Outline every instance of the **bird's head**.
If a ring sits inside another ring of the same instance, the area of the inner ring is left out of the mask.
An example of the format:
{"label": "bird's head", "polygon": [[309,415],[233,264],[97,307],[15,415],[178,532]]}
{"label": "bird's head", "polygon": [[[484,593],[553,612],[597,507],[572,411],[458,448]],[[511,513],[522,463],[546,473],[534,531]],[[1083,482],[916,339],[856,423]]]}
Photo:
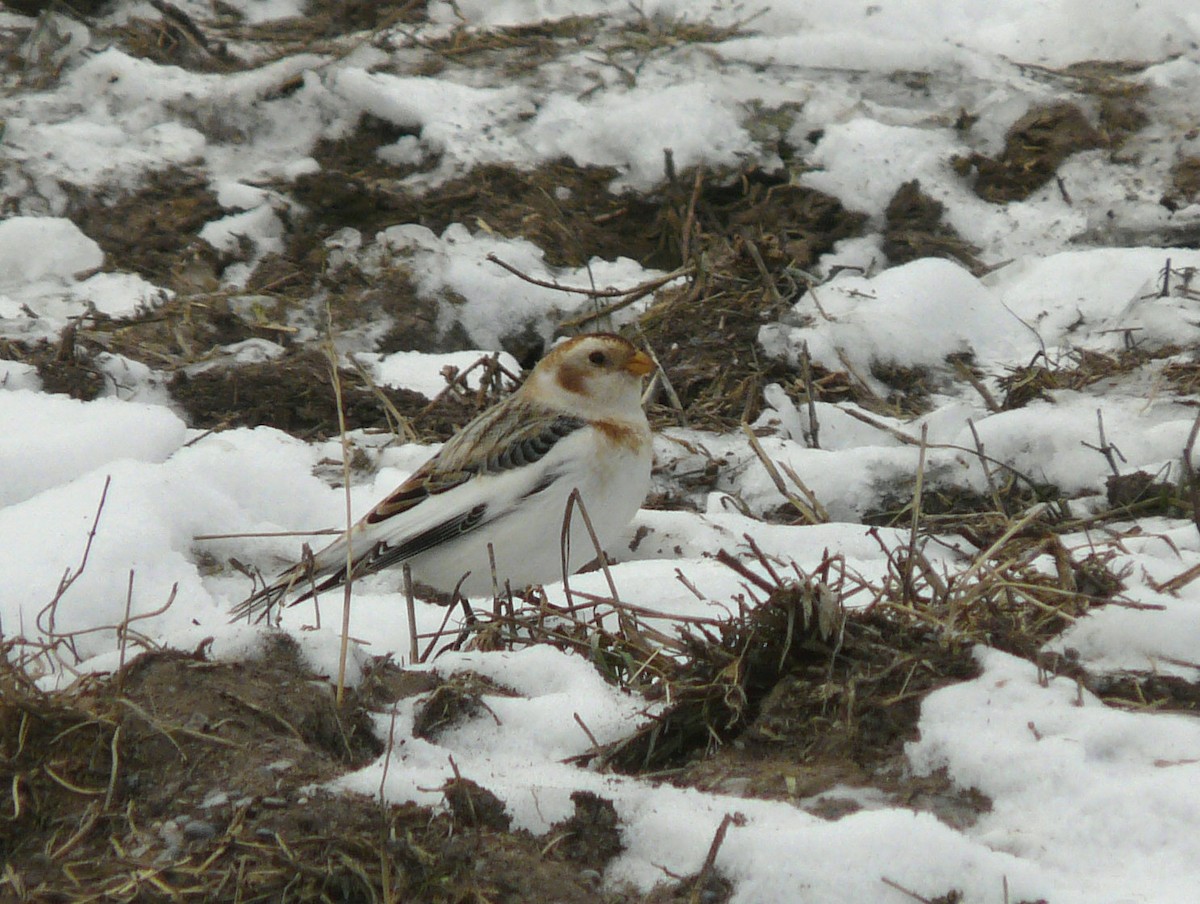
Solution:
{"label": "bird's head", "polygon": [[654,370],[653,360],[623,337],[610,333],[591,333],[568,339],[551,350],[537,365],[526,384],[526,392],[552,407],[587,418],[630,417],[640,413],[642,378]]}

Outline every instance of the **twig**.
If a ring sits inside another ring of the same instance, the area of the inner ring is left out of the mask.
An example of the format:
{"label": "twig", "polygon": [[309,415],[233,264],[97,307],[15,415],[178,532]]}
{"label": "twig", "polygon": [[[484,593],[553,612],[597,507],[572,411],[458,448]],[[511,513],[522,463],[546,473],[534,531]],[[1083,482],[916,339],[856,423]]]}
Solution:
{"label": "twig", "polygon": [[[485,259],[498,265],[526,282],[541,287],[573,294],[580,294],[593,298],[619,298],[641,292],[641,297],[669,281],[690,272],[691,266],[681,267],[671,273],[648,280],[629,289],[608,288],[604,289],[590,288],[563,285],[554,280],[544,280],[529,276],[514,266],[506,262],[493,253],[489,253]],[[564,326],[571,322],[564,322]]]}
{"label": "twig", "polygon": [[1104,456],[1110,468],[1115,476],[1120,476],[1120,471],[1115,460],[1118,456],[1123,463],[1127,461],[1118,448],[1106,440],[1101,409],[1097,408],[1098,431],[1101,445],[1097,446],[1081,441],[1081,445],[1099,452]]}
{"label": "twig", "polygon": [[[660,382],[677,415],[680,425],[686,428],[689,424],[684,406],[674,387],[640,324],[635,322],[635,328],[643,343],[644,348],[656,366],[652,380]],[[647,387],[647,396],[652,388]]]}
{"label": "twig", "polygon": [[[905,445],[920,446],[920,440],[906,434],[900,430],[878,421],[869,415],[850,406],[842,406],[839,410],[848,415],[890,435]],[[1025,483],[1040,496],[1039,488],[1031,478],[1010,464],[988,455],[982,455],[985,460],[1007,471]],[[950,443],[929,443],[926,448],[983,454],[979,448],[973,449]]]}
{"label": "twig", "polygon": [[211,49],[206,35],[185,12],[165,0],[149,0],[150,4],[167,18],[171,19],[189,38],[191,42],[211,55],[216,56]]}
{"label": "twig", "polygon": [[921,441],[912,504],[912,515],[908,548],[904,566],[903,584],[901,589],[903,602],[909,603],[913,601],[912,582],[912,574],[917,552],[917,540],[921,515],[926,458],[928,425],[921,424]]}
{"label": "twig", "polygon": [[228,690],[221,690],[217,692],[222,699],[252,712],[266,723],[283,729],[297,739],[304,742],[305,738],[293,724],[282,716],[264,707],[258,705]]}
{"label": "twig", "polygon": [[970,384],[980,395],[989,411],[994,413],[1000,411],[1000,406],[986,386],[966,363],[956,358],[953,363],[959,376],[967,380]]}
{"label": "twig", "polygon": [[409,442],[415,442],[420,439],[412,426],[411,420],[400,412],[388,396],[384,393],[364,366],[357,359],[353,354],[346,356],[361,378],[380,401],[389,417],[396,422],[396,433],[403,439]]}
{"label": "twig", "polygon": [[569,585],[570,539],[570,530],[574,507],[578,507],[586,530],[591,541],[614,601],[619,602],[619,595],[608,564],[607,557],[599,542],[591,520],[578,488],[574,488],[569,496],[565,507],[562,529],[560,536],[560,554],[563,573],[564,592],[567,597],[569,608],[572,608]]}
{"label": "twig", "polygon": [[886,877],[881,877],[882,882],[892,888],[923,904],[935,904],[932,900],[917,893]]}
{"label": "twig", "polygon": [[1156,583],[1152,580],[1148,581],[1156,592],[1173,593],[1200,577],[1200,563],[1190,567],[1184,571],[1162,583]]}
{"label": "twig", "polygon": [[689,899],[691,904],[697,904],[701,901],[705,881],[714,868],[716,859],[730,825],[741,827],[746,825],[746,818],[740,813],[725,813],[715,833],[702,866],[694,881]]}
{"label": "twig", "polygon": [[[586,601],[575,606],[576,610],[605,604],[610,605],[616,610],[623,610],[645,618],[654,618],[683,623],[713,625],[719,625],[721,620],[710,616],[689,615],[665,612],[626,602],[615,600],[580,590],[573,590],[574,596],[580,597]],[[566,609],[562,612],[570,613],[571,609]]]}
{"label": "twig", "polygon": [[867,379],[860,374],[858,370],[850,360],[845,351],[839,348],[837,351],[838,357],[850,376],[858,383],[860,387],[870,398],[879,399],[878,395]]}
{"label": "twig", "polygon": [[[56,611],[58,603],[66,591],[81,575],[86,567],[111,482],[111,475],[107,475],[80,561],[74,572],[67,569],[51,602],[39,612],[36,621],[38,628],[48,635],[57,635],[55,629]],[[43,628],[41,623],[42,615],[49,613],[48,628]]]}
{"label": "twig", "polygon": [[435,633],[427,635],[431,639],[424,652],[417,661],[423,663],[428,660],[437,642],[443,635],[454,609],[452,595],[450,604],[446,606],[446,613],[441,624]]}
{"label": "twig", "polygon": [[638,285],[617,301],[594,310],[560,322],[559,330],[572,330],[588,324],[593,321],[610,315],[637,302],[670,281],[690,274],[694,268],[689,265],[677,269],[666,275]]}
{"label": "twig", "polygon": [[680,244],[681,248],[680,259],[686,263],[690,260],[692,231],[695,223],[695,212],[702,190],[704,171],[703,163],[697,166],[693,182],[693,187],[681,232],[681,239]]}
{"label": "twig", "polygon": [[385,790],[390,763],[394,749],[395,727],[399,707],[393,703],[388,736],[388,741],[384,754],[378,793],[380,824],[380,837],[378,847],[381,862],[380,869],[382,901],[387,904],[400,900],[392,891],[391,884],[393,869],[390,852],[392,847],[389,843],[389,831]]}
{"label": "twig", "polygon": [[406,610],[409,626],[409,649],[410,665],[415,665],[418,661],[419,651],[416,621],[413,583],[411,566],[407,561],[402,568]]}
{"label": "twig", "polygon": [[758,271],[773,305],[780,311],[788,305],[780,293],[773,277],[766,265],[761,253],[748,230],[741,230],[741,237]]}
{"label": "twig", "polygon": [[601,746],[595,736],[577,712],[573,712],[573,717],[575,721],[580,727],[588,738],[592,745],[593,749],[599,750]]}
{"label": "twig", "polygon": [[742,429],[748,440],[753,451],[763,465],[768,475],[780,493],[797,511],[808,524],[818,524],[828,520],[827,514],[823,520],[815,508],[791,491],[787,486],[774,461],[769,457],[748,423],[742,422]]}
{"label": "twig", "polygon": [[339,707],[344,703],[345,675],[348,652],[350,621],[350,608],[354,560],[351,538],[353,526],[352,512],[350,463],[351,451],[347,431],[336,349],[332,339],[332,313],[330,310],[330,335],[325,350],[328,358],[337,411],[342,455],[346,526],[344,535],[346,547],[345,581],[343,587],[343,606],[336,695],[336,702]]}
{"label": "twig", "polygon": [[819,438],[819,431],[820,427],[815,404],[815,389],[812,378],[810,362],[810,355],[807,340],[801,342],[800,357],[802,379],[806,394],[809,419],[808,439],[811,448],[820,449]]}
{"label": "twig", "polygon": [[1008,514],[996,486],[989,466],[984,447],[973,419],[968,418],[967,423],[972,434],[976,450],[990,494],[996,507],[997,511],[1007,516]]}
{"label": "twig", "polygon": [[1200,487],[1195,470],[1192,464],[1193,453],[1198,434],[1200,434],[1200,413],[1193,424],[1183,451],[1182,466],[1192,507],[1192,516],[1194,525],[1200,530]]}
{"label": "twig", "polygon": [[342,529],[327,529],[308,531],[291,531],[257,532],[193,535],[193,541],[212,541],[230,539],[287,537],[299,537],[333,535],[341,535],[345,533]]}
{"label": "twig", "polygon": [[135,571],[130,569],[124,613],[123,618],[117,630],[119,653],[117,688],[117,694],[123,693],[126,655],[135,575]]}
{"label": "twig", "polygon": [[[109,782],[105,797],[104,809],[108,810],[112,803],[116,793],[117,786],[120,769],[120,742],[122,727],[119,723],[115,728],[110,743],[110,754],[111,762]],[[122,691],[118,690],[119,696]]]}

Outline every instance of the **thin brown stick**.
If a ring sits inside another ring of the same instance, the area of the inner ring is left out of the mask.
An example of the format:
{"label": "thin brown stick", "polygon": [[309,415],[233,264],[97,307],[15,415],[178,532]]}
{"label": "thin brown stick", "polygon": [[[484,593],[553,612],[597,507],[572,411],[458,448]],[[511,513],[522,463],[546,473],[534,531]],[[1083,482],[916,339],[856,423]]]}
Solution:
{"label": "thin brown stick", "polygon": [[697,904],[701,901],[705,882],[715,867],[715,861],[730,825],[741,826],[746,825],[746,818],[740,813],[726,813],[716,831],[702,866],[693,883],[689,899],[691,904]]}
{"label": "thin brown stick", "polygon": [[[346,425],[342,391],[338,369],[337,355],[332,339],[332,327],[330,327],[331,334],[325,349],[329,363],[337,413],[342,454],[346,525],[345,532],[346,552],[345,581],[343,587],[343,607],[336,694],[336,702],[340,708],[344,699],[346,665],[348,654],[350,623],[350,608],[354,560],[351,533],[353,528],[352,507],[350,488],[351,484],[350,464],[351,452]],[[330,324],[333,317],[330,311]]]}
{"label": "thin brown stick", "polygon": [[749,424],[743,421],[742,429],[752,449],[762,464],[768,475],[781,495],[790,503],[807,523],[814,524],[823,523],[822,519],[814,507],[791,491],[786,484],[776,464],[768,455]]}
{"label": "thin brown stick", "polygon": [[643,344],[644,349],[654,362],[655,370],[652,379],[652,386],[647,388],[647,394],[643,399],[644,403],[649,396],[654,382],[660,383],[664,390],[678,419],[681,426],[685,427],[689,426],[685,408],[666,371],[663,367],[652,346],[639,323],[635,323],[635,328]]}
{"label": "thin brown stick", "polygon": [[[36,621],[38,628],[48,635],[56,635],[55,624],[57,605],[66,591],[81,575],[86,567],[111,482],[111,475],[107,475],[87,538],[81,560],[74,572],[67,568],[50,603],[39,612]],[[41,623],[42,617],[47,612],[49,616],[47,623],[48,628],[43,628]]]}
{"label": "thin brown stick", "polygon": [[194,535],[192,539],[197,542],[206,541],[213,541],[229,539],[290,537],[327,536],[344,534],[344,530],[330,528],[320,530],[300,531],[252,532],[243,533],[209,534]]}
{"label": "thin brown stick", "polygon": [[639,285],[615,302],[591,311],[560,322],[559,329],[564,331],[573,330],[610,315],[633,304],[649,295],[657,289],[674,279],[691,274],[692,267],[682,267],[667,275]]}
{"label": "thin brown stick", "polygon": [[560,538],[560,555],[563,573],[564,592],[567,597],[569,608],[572,608],[569,583],[570,543],[570,529],[574,508],[578,507],[586,530],[596,553],[597,559],[604,574],[613,600],[619,602],[619,595],[608,564],[607,557],[599,541],[586,507],[577,488],[573,488],[565,506],[563,523]]}
{"label": "thin brown stick", "polygon": [[354,367],[359,376],[367,385],[380,402],[389,416],[396,424],[396,433],[407,442],[417,442],[419,438],[408,417],[402,414],[375,381],[368,371],[354,355],[347,355],[348,359]]}
{"label": "thin brown stick", "polygon": [[806,394],[809,419],[809,439],[811,448],[820,449],[819,438],[820,425],[818,420],[815,402],[816,393],[812,378],[810,356],[807,340],[801,343],[800,358],[802,379]]}
{"label": "thin brown stick", "polygon": [[1100,445],[1098,446],[1082,441],[1081,445],[1099,452],[1104,456],[1114,476],[1119,476],[1120,471],[1116,461],[1118,457],[1125,463],[1126,459],[1117,447],[1106,440],[1103,422],[1102,410],[1098,408],[1097,412],[1098,430]]}
{"label": "thin brown stick", "polygon": [[117,631],[119,651],[117,690],[118,694],[122,693],[125,673],[124,666],[125,666],[134,582],[135,578],[135,571],[130,568],[124,614]]}
{"label": "thin brown stick", "polygon": [[[887,433],[905,445],[920,445],[920,440],[909,435],[898,429],[877,420],[869,415],[850,406],[843,406],[840,410],[844,413],[879,430]],[[1030,487],[1037,490],[1037,485],[1030,477],[1006,462],[987,455],[982,455],[985,460],[998,467],[1002,468],[1025,483]],[[927,448],[982,454],[979,449],[972,449],[952,443],[928,443]]]}
{"label": "thin brown stick", "polygon": [[694,177],[692,190],[685,216],[680,239],[680,259],[685,262],[690,261],[692,232],[695,225],[695,213],[702,191],[705,168],[701,163],[696,169]]}
{"label": "thin brown stick", "polygon": [[921,424],[921,441],[912,504],[912,514],[907,555],[905,560],[902,590],[902,600],[907,603],[913,602],[912,581],[913,569],[917,552],[917,541],[921,515],[926,457],[928,424]]}
{"label": "thin brown stick", "polygon": [[441,624],[437,630],[431,634],[419,635],[431,638],[424,652],[417,661],[422,663],[428,660],[437,641],[444,635],[446,627],[454,610],[453,597],[450,604],[446,606],[446,613]]}
{"label": "thin brown stick", "polygon": [[410,563],[405,562],[402,569],[406,609],[409,627],[409,657],[410,665],[414,665],[418,662],[419,650],[416,621],[413,581]]}
{"label": "thin brown stick", "polygon": [[489,253],[486,258],[524,281],[537,286],[573,294],[580,294],[593,298],[621,298],[638,293],[642,296],[672,280],[687,274],[692,269],[688,266],[682,267],[668,274],[650,279],[629,289],[609,288],[605,289],[589,288],[563,285],[553,280],[544,280],[529,276],[514,266],[504,261],[493,253]]}
{"label": "thin brown stick", "polygon": [[881,881],[890,887],[923,904],[934,904],[933,900],[920,895],[913,891],[886,877],[881,877]]}
{"label": "thin brown stick", "polygon": [[600,749],[600,745],[596,737],[577,712],[573,712],[573,717],[575,721],[580,727],[588,738],[592,745],[593,749]]}
{"label": "thin brown stick", "polygon": [[1008,515],[998,491],[985,453],[985,449],[973,419],[968,418],[967,422],[975,444],[976,452],[980,462],[990,494],[998,512]]}
{"label": "thin brown stick", "polygon": [[1152,581],[1149,582],[1154,589],[1158,592],[1169,593],[1173,593],[1200,577],[1200,563],[1190,567],[1184,571],[1162,583],[1157,584]]}
{"label": "thin brown stick", "polygon": [[1200,414],[1198,414],[1193,424],[1183,451],[1182,466],[1192,510],[1193,523],[1200,531],[1200,483],[1197,479],[1197,475],[1192,463],[1193,452],[1197,438],[1200,433]]}
{"label": "thin brown stick", "polygon": [[968,382],[979,394],[983,400],[989,412],[998,412],[1000,407],[995,398],[986,386],[966,363],[956,359],[954,365],[957,374]]}

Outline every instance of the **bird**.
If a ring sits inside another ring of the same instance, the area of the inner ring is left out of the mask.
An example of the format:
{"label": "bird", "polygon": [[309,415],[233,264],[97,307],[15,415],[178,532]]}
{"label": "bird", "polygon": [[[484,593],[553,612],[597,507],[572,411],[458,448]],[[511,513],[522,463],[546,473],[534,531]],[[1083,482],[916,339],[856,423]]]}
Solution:
{"label": "bird", "polygon": [[641,402],[642,381],[656,366],[650,356],[616,333],[596,332],[569,338],[548,351],[515,392],[469,422],[426,462],[333,543],[301,560],[232,609],[233,619],[260,619],[298,590],[290,606],[346,583],[348,564],[352,579],[408,563],[414,581],[446,594],[482,597],[507,584],[515,590],[564,578],[598,556],[579,507],[573,505],[568,543],[564,543],[564,519],[570,499],[577,493],[601,547],[617,538],[644,501],[649,488],[652,459],[652,432]]}

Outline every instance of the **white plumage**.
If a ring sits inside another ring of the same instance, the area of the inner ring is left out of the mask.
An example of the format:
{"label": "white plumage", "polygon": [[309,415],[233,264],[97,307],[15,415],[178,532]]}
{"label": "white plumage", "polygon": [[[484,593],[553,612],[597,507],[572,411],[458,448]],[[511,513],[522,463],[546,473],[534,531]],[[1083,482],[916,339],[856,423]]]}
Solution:
{"label": "white plumage", "polygon": [[[618,536],[640,506],[648,489],[652,452],[651,432],[641,405],[641,378],[653,369],[651,359],[620,336],[599,332],[569,339],[551,351],[512,396],[477,417],[343,536],[235,607],[235,617],[262,613],[295,591],[294,603],[344,583],[349,539],[354,577],[409,563],[416,581],[447,593],[458,588],[467,596],[491,594],[493,581],[487,546],[492,545],[500,588],[507,580],[514,589],[563,577],[562,528],[568,500],[577,489],[602,547]],[[568,571],[574,571],[597,555],[577,507],[571,518]]]}

